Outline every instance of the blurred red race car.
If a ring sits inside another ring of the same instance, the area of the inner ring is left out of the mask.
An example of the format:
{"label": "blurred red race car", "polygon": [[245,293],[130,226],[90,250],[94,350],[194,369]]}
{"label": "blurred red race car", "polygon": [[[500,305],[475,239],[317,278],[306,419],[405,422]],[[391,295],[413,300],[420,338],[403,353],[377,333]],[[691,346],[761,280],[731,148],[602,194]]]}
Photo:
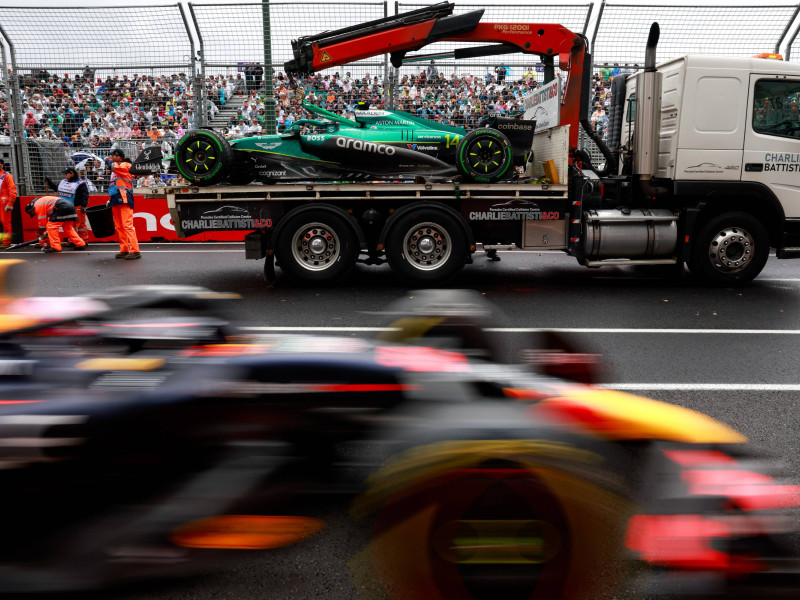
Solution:
{"label": "blurred red race car", "polygon": [[[19,321],[12,302],[5,303],[0,385],[0,477],[2,486],[0,592],[35,592],[103,587],[138,578],[200,571],[212,559],[244,549],[274,552],[312,536],[325,527],[333,499],[348,498],[350,520],[369,524],[373,535],[352,553],[374,585],[357,585],[368,597],[586,599],[685,597],[796,597],[798,560],[788,547],[798,527],[790,512],[799,504],[798,487],[775,478],[768,458],[753,451],[741,434],[708,417],[686,409],[554,376],[556,372],[585,380],[590,373],[551,344],[538,354],[538,366],[495,363],[496,343],[484,332],[490,313],[468,292],[420,293],[414,309],[390,309],[395,328],[382,339],[244,335],[206,311],[227,297],[196,288],[152,288],[108,292],[87,300],[96,308],[57,322]],[[134,308],[143,308],[147,317],[130,318]]]}

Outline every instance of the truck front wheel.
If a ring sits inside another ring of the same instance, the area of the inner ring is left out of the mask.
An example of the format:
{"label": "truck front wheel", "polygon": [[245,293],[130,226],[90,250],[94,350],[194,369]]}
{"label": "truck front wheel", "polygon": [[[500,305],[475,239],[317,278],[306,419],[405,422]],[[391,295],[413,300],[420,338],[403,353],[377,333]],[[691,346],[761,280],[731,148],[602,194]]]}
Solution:
{"label": "truck front wheel", "polygon": [[334,214],[305,212],[291,217],[279,233],[275,248],[278,262],[283,272],[296,283],[307,285],[329,285],[337,282],[348,274],[357,260],[359,251],[357,237],[345,219]]}
{"label": "truck front wheel", "polygon": [[447,282],[460,272],[466,262],[466,236],[456,219],[441,210],[433,209],[422,209],[402,215],[391,228],[386,238],[386,255],[393,272],[406,282],[413,285],[435,285]]}
{"label": "truck front wheel", "polygon": [[743,212],[729,212],[713,218],[700,228],[694,240],[691,259],[689,265],[693,273],[711,282],[726,285],[736,285],[750,282],[761,272],[768,258],[770,245],[767,231],[761,222],[751,215]]}

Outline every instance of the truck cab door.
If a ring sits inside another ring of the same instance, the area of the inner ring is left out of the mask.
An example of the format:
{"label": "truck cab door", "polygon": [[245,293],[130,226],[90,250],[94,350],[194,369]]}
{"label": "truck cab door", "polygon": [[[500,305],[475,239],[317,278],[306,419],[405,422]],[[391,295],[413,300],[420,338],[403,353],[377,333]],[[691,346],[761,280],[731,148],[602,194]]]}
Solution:
{"label": "truck cab door", "polygon": [[771,189],[783,206],[786,217],[800,217],[800,79],[788,79],[784,76],[772,74],[754,74],[750,74],[750,84],[748,108],[749,117],[746,129],[741,180],[762,183]]}

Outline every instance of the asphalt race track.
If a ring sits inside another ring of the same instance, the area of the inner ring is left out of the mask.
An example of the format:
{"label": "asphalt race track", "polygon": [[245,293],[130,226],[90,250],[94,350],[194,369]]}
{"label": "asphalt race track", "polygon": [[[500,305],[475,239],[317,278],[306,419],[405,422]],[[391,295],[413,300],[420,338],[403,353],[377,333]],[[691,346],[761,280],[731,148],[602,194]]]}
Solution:
{"label": "asphalt race track", "polygon": [[[800,411],[796,409],[800,390],[800,261],[778,261],[773,255],[755,283],[742,288],[713,288],[672,267],[586,269],[562,253],[500,252],[501,262],[489,262],[481,252],[450,287],[476,289],[498,308],[496,333],[505,341],[511,359],[539,329],[556,329],[585,350],[602,354],[609,366],[605,379],[608,386],[698,409],[740,430],[754,442],[784,458],[786,470],[800,481]],[[372,336],[388,323],[381,313],[393,300],[415,295],[396,280],[387,266],[369,267],[359,265],[343,284],[334,288],[297,288],[280,279],[272,289],[262,281],[262,261],[246,261],[242,244],[176,244],[143,244],[141,261],[113,260],[117,245],[95,244],[90,251],[47,255],[26,249],[3,253],[29,261],[36,296],[70,296],[122,285],[145,284],[183,284],[239,293],[243,298],[232,317],[236,324],[257,331],[294,332]],[[352,557],[368,532],[343,528],[342,511],[332,505],[328,530],[302,544],[271,554],[244,554],[233,564],[188,580],[152,583],[100,594],[102,598],[136,600],[273,599],[309,598],[348,599],[359,597],[359,565]]]}

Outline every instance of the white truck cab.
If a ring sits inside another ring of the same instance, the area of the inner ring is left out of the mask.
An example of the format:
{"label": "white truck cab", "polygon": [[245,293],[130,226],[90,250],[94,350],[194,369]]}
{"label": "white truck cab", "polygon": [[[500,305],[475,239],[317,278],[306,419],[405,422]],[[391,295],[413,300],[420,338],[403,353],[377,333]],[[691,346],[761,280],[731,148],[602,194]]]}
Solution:
{"label": "white truck cab", "polygon": [[[654,176],[662,180],[759,182],[769,186],[780,199],[788,217],[800,217],[800,86],[800,65],[762,58],[734,58],[688,55],[660,65],[658,69],[662,76],[659,110],[657,167]],[[623,146],[628,150],[632,144],[633,124],[627,118],[623,128]],[[634,97],[638,73],[626,80],[626,98]]]}
{"label": "white truck cab", "polygon": [[800,258],[800,65],[772,59],[687,55],[627,76],[620,82],[614,81],[612,120],[610,140],[620,159],[612,181],[628,183],[625,194],[618,189],[614,198],[630,206],[670,211],[678,217],[679,231],[677,251],[693,270],[722,284],[752,279],[763,268],[770,247],[776,248],[779,258]]}

